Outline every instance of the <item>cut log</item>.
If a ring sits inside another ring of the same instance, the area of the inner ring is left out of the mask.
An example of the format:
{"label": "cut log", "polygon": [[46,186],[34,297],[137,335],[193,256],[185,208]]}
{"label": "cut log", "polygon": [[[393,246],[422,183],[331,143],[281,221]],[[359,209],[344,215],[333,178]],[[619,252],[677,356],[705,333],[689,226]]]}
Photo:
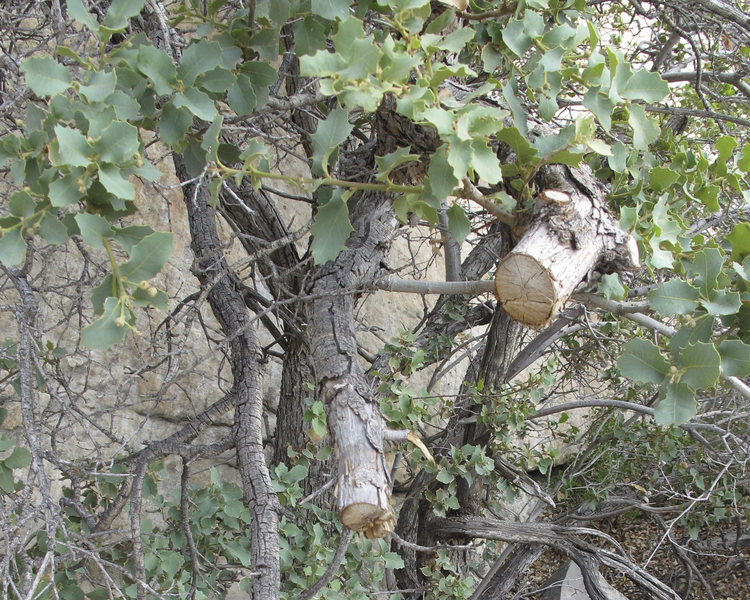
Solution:
{"label": "cut log", "polygon": [[545,183],[556,186],[540,193],[535,206],[524,221],[519,242],[499,265],[495,277],[495,293],[503,308],[513,319],[533,328],[541,328],[550,323],[582,281],[586,280],[595,269],[604,272],[632,270],[639,265],[637,245],[633,237],[621,229],[618,222],[606,209],[603,191],[595,184],[591,175],[585,171],[553,165],[546,174]]}
{"label": "cut log", "polygon": [[339,518],[343,525],[372,539],[382,537],[393,530],[396,521],[391,506],[391,487],[383,457],[382,446],[383,433],[382,420],[376,405],[363,399],[350,383],[327,385],[330,391],[328,416],[330,429],[333,434],[339,470],[336,493]]}

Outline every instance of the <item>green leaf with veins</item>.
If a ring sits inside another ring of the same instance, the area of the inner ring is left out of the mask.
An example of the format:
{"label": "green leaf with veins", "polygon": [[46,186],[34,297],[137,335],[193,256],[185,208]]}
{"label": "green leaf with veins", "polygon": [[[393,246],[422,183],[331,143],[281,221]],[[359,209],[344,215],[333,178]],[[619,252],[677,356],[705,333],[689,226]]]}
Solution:
{"label": "green leaf with veins", "polygon": [[99,156],[100,161],[118,164],[133,160],[140,147],[137,128],[127,123],[120,121],[112,121],[101,133],[100,139],[94,144],[94,148]]}
{"label": "green leaf with veins", "polygon": [[709,299],[702,300],[701,303],[708,313],[714,315],[732,315],[738,312],[742,304],[740,294],[736,291],[721,289],[719,290],[713,290],[710,295]]}
{"label": "green leaf with veins", "polygon": [[713,291],[717,285],[718,277],[721,272],[723,265],[723,254],[718,248],[707,248],[696,253],[692,264],[689,269],[689,275],[694,277],[694,282],[699,288],[701,295],[704,299],[709,299]]}
{"label": "green leaf with veins", "polygon": [[345,243],[353,229],[349,217],[349,212],[346,200],[350,194],[344,194],[341,189],[335,188],[330,199],[320,207],[316,215],[311,231],[313,237],[311,248],[315,264],[323,264],[330,260],[334,260],[345,247]]}
{"label": "green leaf with veins", "polygon": [[146,236],[132,248],[129,261],[120,266],[119,270],[122,278],[136,284],[142,281],[151,279],[161,270],[169,258],[172,248],[172,233],[157,231]]}
{"label": "green leaf with veins", "polygon": [[651,142],[654,142],[658,137],[660,132],[660,128],[652,119],[647,116],[644,108],[636,104],[630,105],[630,112],[628,121],[633,130],[633,144],[636,149],[642,150],[646,150]]}
{"label": "green leaf with veins", "polygon": [[108,28],[116,31],[125,29],[129,23],[129,19],[138,15],[144,6],[145,0],[113,0],[103,21],[103,25]]}
{"label": "green leaf with veins", "polygon": [[179,68],[177,78],[182,81],[185,88],[192,86],[198,76],[213,69],[221,64],[223,51],[220,45],[214,41],[201,40],[196,43],[192,43],[184,50]]}
{"label": "green leaf with veins", "polygon": [[78,131],[61,125],[57,125],[53,128],[57,137],[59,148],[58,164],[65,164],[75,166],[87,167],[91,161],[94,151],[88,143],[85,136]]}
{"label": "green leaf with veins", "polygon": [[328,117],[323,121],[319,122],[316,132],[310,135],[313,152],[313,161],[312,172],[318,175],[328,175],[329,158],[337,156],[338,147],[347,139],[353,128],[348,119],[348,113],[345,109],[338,107],[329,113]]}
{"label": "green leaf with veins", "polygon": [[457,203],[455,201],[447,211],[448,221],[448,229],[451,236],[458,244],[462,243],[471,231],[471,222],[467,217],[463,208]]}
{"label": "green leaf with veins", "polygon": [[634,339],[625,344],[622,354],[617,363],[619,369],[622,374],[637,383],[661,383],[669,372],[669,364],[656,345],[646,339]]}
{"label": "green leaf with veins", "polygon": [[728,377],[733,376],[743,378],[750,375],[750,345],[738,340],[725,340],[719,344],[718,351],[721,357],[721,370],[724,376]]}
{"label": "green leaf with veins", "polygon": [[138,47],[137,64],[140,71],[147,76],[153,85],[154,89],[159,96],[166,96],[171,94],[174,90],[173,86],[176,85],[177,69],[169,55],[163,50],[145,44]]}
{"label": "green leaf with veins", "polygon": [[[123,340],[129,328],[125,325],[118,326],[118,320],[121,316],[123,312],[120,302],[116,297],[107,297],[104,303],[104,309],[102,315],[96,320],[81,331],[81,341],[83,345],[91,349],[102,349],[107,348]],[[124,319],[129,322],[132,321],[132,315],[129,310],[124,309],[125,314]]]}
{"label": "green leaf with veins", "polygon": [[665,316],[670,316],[680,314],[687,314],[693,311],[698,305],[699,292],[698,289],[686,282],[679,279],[671,279],[665,283],[659,288],[649,293],[648,297],[652,308]]}
{"label": "green leaf with veins", "polygon": [[679,367],[684,370],[680,380],[694,389],[705,389],[713,387],[716,383],[720,375],[720,365],[721,361],[719,353],[714,345],[710,343],[697,342],[680,349],[677,362]]}
{"label": "green leaf with veins", "polygon": [[21,61],[20,70],[25,74],[26,82],[29,87],[37,96],[43,97],[61,93],[70,88],[72,81],[72,77],[70,72],[67,68],[51,58],[47,57],[33,57]]}
{"label": "green leaf with veins", "polygon": [[695,397],[695,392],[686,384],[682,382],[670,382],[660,386],[660,400],[654,411],[654,417],[657,423],[664,425],[678,425],[688,421],[697,413],[697,403]]}

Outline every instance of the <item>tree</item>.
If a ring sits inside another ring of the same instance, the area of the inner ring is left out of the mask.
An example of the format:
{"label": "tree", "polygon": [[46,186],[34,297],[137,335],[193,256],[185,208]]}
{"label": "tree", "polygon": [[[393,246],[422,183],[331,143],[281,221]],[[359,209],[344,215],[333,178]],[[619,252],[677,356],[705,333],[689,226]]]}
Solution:
{"label": "tree", "polygon": [[[744,533],[748,511],[746,402],[750,399],[750,227],[746,194],[750,155],[746,145],[748,13],[722,0],[614,3],[385,0],[180,1],[145,0],[14,2],[3,7],[2,133],[3,191],[0,249],[9,335],[3,346],[3,417],[12,433],[0,440],[4,598],[221,597],[237,579],[257,599],[300,596],[501,598],[548,545],[577,561],[591,597],[604,598],[601,568],[616,569],[656,598],[679,598],[678,592],[619,550],[581,536],[599,531],[580,525],[620,511],[658,514],[667,540],[685,568],[688,592],[694,575],[710,593],[710,581],[685,551],[712,524],[734,523]],[[425,303],[421,320],[373,354],[363,348],[357,311],[376,289],[440,296]],[[428,244],[444,257],[445,281],[426,281],[418,252],[401,261],[389,252],[399,237]],[[413,389],[415,373],[433,372],[428,391],[466,353],[470,360],[454,396]],[[559,445],[528,443],[531,426],[544,418],[553,440],[575,443],[576,452],[561,457]],[[518,493],[537,503],[522,523],[498,517]],[[591,407],[588,426],[564,428],[570,414]],[[235,463],[240,482],[224,481],[214,466]],[[195,282],[174,280],[179,263],[190,264]],[[159,212],[169,212],[170,233],[152,228]],[[170,469],[181,474],[178,494],[165,488]],[[274,394],[263,392],[274,364],[280,372]],[[480,326],[484,333],[463,343],[458,339]],[[304,207],[291,222],[285,203]],[[569,396],[575,386],[588,390],[582,399]],[[489,540],[478,552],[469,539]]]}

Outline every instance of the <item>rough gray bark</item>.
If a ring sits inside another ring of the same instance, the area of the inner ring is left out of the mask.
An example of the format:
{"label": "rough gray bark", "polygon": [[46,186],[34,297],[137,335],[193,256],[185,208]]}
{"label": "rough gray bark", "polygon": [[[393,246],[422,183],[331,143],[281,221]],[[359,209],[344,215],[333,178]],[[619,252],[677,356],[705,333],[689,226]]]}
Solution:
{"label": "rough gray bark", "polygon": [[593,600],[608,600],[605,589],[602,584],[603,578],[598,570],[601,565],[618,569],[635,582],[649,591],[653,598],[668,600],[679,600],[679,596],[670,588],[646,572],[621,554],[607,550],[582,540],[579,536],[589,534],[609,538],[596,530],[580,527],[567,527],[549,523],[524,523],[477,518],[456,518],[452,519],[434,518],[428,523],[437,536],[449,536],[462,535],[470,537],[520,543],[537,543],[551,546],[565,553],[581,568],[586,590]]}
{"label": "rough gray bark", "polygon": [[253,516],[249,529],[252,549],[253,569],[258,575],[253,580],[253,599],[258,600],[271,600],[279,598],[280,588],[278,521],[279,504],[273,488],[263,452],[262,432],[263,424],[263,405],[261,393],[261,368],[259,362],[260,353],[239,283],[225,261],[216,228],[215,211],[210,207],[208,190],[203,181],[191,182],[180,156],[175,155],[174,162],[177,175],[184,184],[183,191],[188,214],[193,250],[196,260],[193,271],[203,287],[208,289],[208,299],[213,312],[229,341],[234,394],[236,401],[233,434],[244,494]]}
{"label": "rough gray bark", "polygon": [[353,314],[354,299],[350,291],[374,279],[387,252],[396,224],[390,205],[390,199],[381,194],[364,193],[357,203],[357,212],[354,216],[354,233],[343,252],[333,261],[321,267],[312,285],[313,300],[309,307],[309,331],[313,355],[312,360],[317,384],[316,395],[325,403],[337,464],[337,510],[343,524],[370,537],[380,537],[393,528],[395,520],[390,501],[390,481],[384,458],[383,437],[384,425],[377,400],[359,361]]}

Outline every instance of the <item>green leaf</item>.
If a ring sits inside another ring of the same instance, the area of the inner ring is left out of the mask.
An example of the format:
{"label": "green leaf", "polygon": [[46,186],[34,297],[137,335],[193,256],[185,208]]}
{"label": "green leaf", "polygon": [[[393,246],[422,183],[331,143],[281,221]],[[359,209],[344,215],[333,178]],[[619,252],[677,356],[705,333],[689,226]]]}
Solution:
{"label": "green leaf", "polygon": [[523,21],[514,19],[510,19],[502,32],[502,38],[507,47],[515,54],[520,57],[524,55],[526,51],[530,49],[533,44],[533,41],[526,31],[526,28]]}
{"label": "green leaf", "polygon": [[59,145],[59,156],[60,164],[65,164],[75,166],[87,167],[91,161],[90,158],[94,153],[93,149],[89,145],[85,136],[76,130],[65,127],[61,125],[56,125],[54,129]]}
{"label": "green leaf", "polygon": [[32,57],[22,61],[20,68],[25,75],[27,84],[38,97],[49,96],[61,93],[70,88],[72,80],[71,74],[67,68],[51,58],[47,57]]}
{"label": "green leaf", "polygon": [[284,479],[290,483],[297,483],[302,480],[308,475],[308,469],[305,465],[299,464],[291,468],[286,475]]}
{"label": "green leaf", "polygon": [[451,195],[458,182],[447,159],[446,148],[447,147],[443,146],[430,156],[430,163],[425,181],[425,195],[429,197],[433,202],[434,206],[439,207],[442,201]]}
{"label": "green leaf", "polygon": [[[612,146],[612,155],[608,159],[608,164],[612,170],[618,173],[623,173],[627,167],[628,150],[623,143],[618,140]],[[628,207],[623,207],[624,209]]]}
{"label": "green leaf", "polygon": [[82,198],[83,194],[79,191],[79,187],[76,178],[73,174],[69,173],[61,177],[56,179],[50,183],[49,190],[49,198],[53,207],[65,207],[77,202]]}
{"label": "green leaf", "polygon": [[589,88],[584,95],[583,100],[583,105],[593,113],[599,121],[606,132],[610,131],[612,122],[611,115],[615,107],[614,103],[607,94],[602,93],[599,86]]}
{"label": "green leaf", "polygon": [[735,261],[742,261],[746,256],[750,256],[750,223],[746,222],[739,222],[734,224],[732,231],[726,238],[732,246],[732,251],[731,258]]}
{"label": "green leaf", "polygon": [[218,116],[204,134],[201,143],[201,148],[206,150],[207,159],[214,161],[218,159],[218,151],[220,144],[220,139],[223,123],[223,116]]}
{"label": "green leaf", "polygon": [[454,202],[451,207],[447,210],[449,233],[454,240],[461,244],[471,231],[471,223],[467,217],[462,207],[458,204]]}
{"label": "green leaf", "polygon": [[127,200],[135,200],[135,187],[125,176],[120,168],[115,165],[104,163],[99,166],[98,176],[100,182],[108,192],[120,199]]}
{"label": "green leaf", "polygon": [[117,82],[115,73],[103,71],[92,71],[89,77],[88,83],[79,87],[79,92],[89,103],[94,102],[102,102],[112,94],[115,90],[116,82]]}
{"label": "green leaf", "polygon": [[196,43],[189,45],[183,52],[181,63],[178,70],[178,78],[182,81],[185,88],[192,86],[199,74],[208,72],[221,64],[223,51],[218,42],[214,41],[201,40]]}
{"label": "green leaf", "polygon": [[159,96],[164,96],[169,95],[174,91],[173,86],[176,82],[177,69],[168,54],[163,50],[144,44],[139,47],[137,61],[138,67],[141,72],[148,77],[152,84],[154,89]]}
{"label": "green leaf", "polygon": [[346,241],[353,230],[349,217],[348,207],[341,190],[337,188],[333,192],[332,197],[324,205],[320,207],[311,230],[313,238],[311,248],[315,264],[323,264],[330,260],[334,260],[345,246]]}
{"label": "green leaf", "polygon": [[0,239],[0,262],[7,266],[15,266],[21,264],[25,258],[26,248],[26,244],[19,228],[17,227],[5,231]]}
{"label": "green leaf", "polygon": [[436,480],[442,483],[447,484],[451,483],[455,479],[453,474],[449,471],[444,468],[437,472]]}
{"label": "green leaf", "polygon": [[695,196],[712,212],[718,212],[721,208],[718,199],[721,188],[717,185],[706,185],[703,186],[695,192]]}
{"label": "green leaf", "polygon": [[94,16],[86,10],[81,1],[82,0],[68,0],[66,2],[68,13],[73,19],[84,25],[91,31],[95,33],[99,32],[99,25]]}
{"label": "green leaf", "polygon": [[693,263],[689,269],[689,275],[694,276],[694,282],[698,287],[703,298],[706,299],[710,298],[712,291],[716,288],[718,276],[721,272],[723,265],[723,254],[718,248],[707,248],[696,253]]}
{"label": "green leaf", "polygon": [[392,170],[401,165],[406,163],[420,160],[420,156],[415,154],[410,154],[410,147],[399,147],[394,151],[383,156],[375,156],[375,160],[378,170],[376,176],[376,180],[381,181],[386,181],[388,175]]}
{"label": "green leaf", "polygon": [[476,174],[482,179],[491,184],[499,182],[502,178],[502,172],[498,158],[493,151],[488,145],[486,141],[479,139],[474,139],[471,144],[472,153],[471,158],[471,166]]}
{"label": "green leaf", "polygon": [[129,23],[129,19],[139,14],[143,8],[145,0],[113,0],[107,13],[103,21],[103,25],[108,28],[116,31],[125,29]]}
{"label": "green leaf", "polygon": [[325,48],[326,38],[326,31],[323,25],[313,16],[308,15],[302,20],[296,21],[292,27],[295,44],[295,51],[297,56],[312,55],[316,52]]}
{"label": "green leaf", "polygon": [[404,562],[401,556],[394,552],[385,552],[382,556],[383,560],[383,564],[384,568],[389,569],[404,569]]}
{"label": "green leaf", "polygon": [[312,14],[330,20],[339,19],[343,21],[349,16],[349,10],[350,0],[312,0],[311,3]]}
{"label": "green leaf", "polygon": [[657,139],[660,132],[660,128],[652,119],[647,116],[644,108],[636,104],[630,105],[630,112],[628,121],[633,130],[633,144],[636,149],[642,150],[646,150],[649,144]]}
{"label": "green leaf", "polygon": [[667,383],[660,387],[660,402],[656,407],[654,413],[655,421],[663,425],[678,425],[687,422],[696,414],[697,408],[697,403],[695,397],[695,392],[685,383],[680,382],[678,383]]}
{"label": "green leaf", "polygon": [[330,156],[336,156],[338,147],[347,139],[353,128],[348,119],[348,113],[345,109],[338,107],[331,111],[325,121],[319,122],[316,132],[310,135],[313,151],[313,173],[320,175],[328,175],[328,167]]}
{"label": "green leaf", "polygon": [[456,29],[447,35],[440,41],[438,45],[441,50],[448,52],[457,53],[461,52],[474,37],[476,32],[470,27]]}
{"label": "green leaf", "polygon": [[30,465],[31,463],[32,456],[29,450],[25,448],[16,446],[13,450],[10,456],[3,460],[6,467],[12,469],[17,469],[24,468]]}
{"label": "green leaf", "polygon": [[230,71],[223,67],[217,67],[200,75],[194,84],[204,90],[215,93],[222,94],[236,83],[237,77]]}
{"label": "green leaf", "polygon": [[116,90],[109,98],[107,102],[113,108],[118,119],[122,121],[127,121],[136,117],[140,109],[139,103],[124,92],[120,90]]}
{"label": "green leaf", "polygon": [[718,351],[721,357],[721,370],[724,375],[728,377],[733,376],[743,378],[750,374],[750,345],[746,344],[739,340],[725,340],[719,344]]}
{"label": "green leaf", "polygon": [[685,371],[680,380],[694,389],[704,389],[713,387],[720,376],[720,356],[715,346],[710,343],[697,342],[681,349],[678,355],[678,365]]}
{"label": "green leaf", "polygon": [[39,224],[39,234],[46,240],[52,244],[58,244],[65,243],[69,238],[68,230],[55,213],[58,211],[46,211],[43,217]]}
{"label": "green leaf", "polygon": [[148,280],[158,274],[169,258],[172,250],[172,232],[155,232],[146,236],[134,246],[130,255],[130,260],[120,267],[120,274],[122,278],[136,284],[144,280]]}
{"label": "green leaf", "polygon": [[623,352],[618,361],[618,368],[622,374],[637,383],[661,383],[669,372],[669,364],[656,345],[646,339],[634,339],[625,344]]}
{"label": "green leaf", "polygon": [[79,213],[75,215],[75,220],[78,225],[83,241],[88,245],[94,247],[103,247],[102,238],[112,238],[112,231],[108,222],[101,216],[89,213]]}
{"label": "green leaf", "polygon": [[252,564],[252,555],[250,551],[241,545],[240,541],[234,541],[222,544],[224,548],[230,556],[236,559],[245,567],[250,567]]}
{"label": "green leaf", "polygon": [[127,123],[120,121],[112,121],[101,133],[100,139],[95,143],[94,147],[98,154],[100,161],[117,164],[132,161],[139,150],[140,144],[137,128]]}
{"label": "green leaf", "polygon": [[[517,98],[518,89],[516,79],[511,76],[508,81],[502,88],[503,96],[508,104],[512,114],[515,126],[522,136],[528,135],[527,116],[524,108]],[[519,155],[519,164],[522,160]]]}
{"label": "green leaf", "polygon": [[498,139],[509,145],[516,155],[516,160],[519,165],[523,165],[532,162],[538,151],[529,142],[519,129],[515,127],[501,129],[497,135]]}
{"label": "green leaf", "polygon": [[12,193],[8,201],[8,208],[11,215],[23,219],[30,217],[35,213],[35,202],[31,195],[25,191],[19,190]]}
{"label": "green leaf", "polygon": [[618,274],[616,273],[603,275],[598,285],[599,291],[608,299],[615,299],[619,300],[624,298],[627,293],[626,289],[623,285]]}
{"label": "green leaf", "polygon": [[649,186],[657,192],[661,192],[669,188],[679,179],[680,175],[678,172],[666,167],[656,166],[649,171]]}
{"label": "green leaf", "polygon": [[699,295],[698,289],[686,282],[679,279],[671,279],[664,284],[659,288],[649,293],[649,300],[653,309],[666,316],[681,314],[688,314],[697,308]]}
{"label": "green leaf", "polygon": [[105,349],[123,340],[129,328],[125,325],[118,327],[115,321],[121,317],[121,308],[120,303],[117,298],[109,297],[105,301],[103,314],[95,321],[83,329],[81,333],[81,341],[83,345],[91,349]]}
{"label": "green leaf", "polygon": [[217,110],[214,101],[205,93],[191,87],[184,90],[184,93],[178,93],[174,96],[173,100],[176,107],[185,107],[196,116],[204,121],[211,122],[217,116]]}
{"label": "green leaf", "polygon": [[702,300],[702,305],[710,315],[732,315],[738,312],[742,304],[739,292],[724,289],[712,291],[708,300]]}
{"label": "green leaf", "polygon": [[186,108],[177,108],[172,100],[171,100],[164,105],[159,123],[159,130],[162,140],[171,146],[175,146],[179,144],[192,125],[193,114]]}
{"label": "green leaf", "polygon": [[651,103],[658,102],[668,95],[669,91],[668,84],[661,77],[658,73],[641,69],[634,72],[627,82],[624,87],[619,90],[622,97],[631,100],[641,100]]}
{"label": "green leaf", "polygon": [[122,247],[129,255],[132,254],[133,247],[149,235],[155,232],[151,227],[140,225],[134,225],[112,230],[112,235]]}
{"label": "green leaf", "polygon": [[183,566],[185,562],[185,559],[181,553],[169,550],[160,550],[158,560],[161,569],[169,579],[172,579]]}
{"label": "green leaf", "polygon": [[12,470],[8,468],[0,461],[0,489],[9,494],[13,493],[15,489],[15,482],[13,477]]}

